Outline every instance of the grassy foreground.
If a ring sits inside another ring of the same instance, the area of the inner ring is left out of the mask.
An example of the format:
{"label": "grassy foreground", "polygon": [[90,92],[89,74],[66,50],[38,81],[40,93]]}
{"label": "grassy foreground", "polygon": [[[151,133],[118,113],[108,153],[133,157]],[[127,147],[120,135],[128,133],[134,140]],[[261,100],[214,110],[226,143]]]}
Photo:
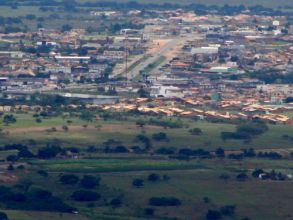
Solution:
{"label": "grassy foreground", "polygon": [[[86,121],[75,115],[66,114],[61,116],[43,117],[40,123],[36,121],[32,113],[14,113],[17,122],[7,125],[0,123],[1,133],[0,144],[18,143],[27,144],[29,149],[34,153],[49,142],[59,143],[64,147],[79,147],[81,151],[80,157],[75,158],[67,157],[42,160],[37,158],[27,159],[21,159],[13,164],[15,170],[7,170],[8,162],[2,162],[0,166],[0,183],[16,189],[20,185],[27,185],[47,189],[67,204],[78,209],[79,213],[75,215],[56,212],[49,212],[10,210],[4,210],[8,215],[10,220],[26,220],[30,219],[45,220],[51,219],[62,220],[104,220],[136,220],[155,219],[162,220],[187,219],[206,220],[205,216],[208,210],[214,210],[229,205],[235,205],[235,214],[230,217],[224,216],[223,220],[233,219],[242,220],[246,217],[253,220],[292,220],[291,207],[293,196],[292,178],[283,181],[263,180],[251,176],[253,169],[260,168],[268,172],[272,170],[288,175],[292,173],[293,161],[289,154],[292,149],[292,140],[282,136],[293,134],[293,127],[289,125],[270,125],[268,131],[261,135],[252,139],[251,143],[245,143],[241,140],[233,140],[223,141],[220,135],[222,131],[233,131],[237,128],[233,124],[217,123],[187,119],[180,119],[182,128],[165,128],[161,126],[147,124],[141,128],[136,125],[138,119],[150,120],[151,116],[139,116],[129,115],[118,118],[112,117],[106,120],[96,117],[90,121]],[[240,160],[222,159],[200,159],[178,160],[154,153],[159,148],[166,147],[214,150],[221,146],[228,152],[252,147],[256,150],[268,150],[272,148],[287,155],[282,159],[276,160],[263,159],[258,157]],[[100,185],[91,191],[101,194],[100,200],[93,202],[77,202],[72,199],[72,193],[81,189],[79,184],[65,185],[60,182],[60,176],[66,174],[73,174],[81,178],[85,175],[90,175],[101,178]],[[100,151],[108,145],[104,142],[110,139],[115,140],[110,146],[124,145],[128,148],[135,146],[145,146],[135,138],[138,134],[146,135],[151,141],[151,152],[140,154],[132,152],[118,154],[86,151],[89,145],[95,145]],[[181,200],[181,205],[173,207],[151,206],[148,201],[152,197],[175,197]],[[168,140],[157,141],[152,138],[153,133],[163,132],[167,134]],[[0,159],[5,159],[9,155],[17,155],[17,150],[2,150],[0,154]],[[133,180],[138,178],[144,181],[143,187],[137,188],[132,185]],[[113,198],[120,198],[122,202],[117,208],[109,205]],[[160,180],[154,182],[148,181],[148,176],[153,173],[159,174]],[[204,132],[200,135],[193,135],[187,130],[191,128],[199,128]],[[246,173],[249,178],[245,181],[237,180],[238,173]],[[154,216],[148,217],[143,211],[147,208],[154,208]],[[41,170],[47,172],[49,177],[42,176],[37,172]],[[163,118],[156,119],[174,121],[178,119]],[[22,170],[16,167],[23,165]],[[68,126],[68,130],[64,130],[64,126]],[[219,176],[229,177],[224,179]]]}
{"label": "grassy foreground", "polygon": [[[177,207],[155,207],[155,215],[151,219],[186,219],[195,219],[204,220],[205,212],[209,209],[214,209],[226,205],[236,205],[236,213],[232,219],[240,220],[246,216],[254,220],[287,220],[291,218],[292,185],[292,181],[264,181],[252,178],[249,173],[257,166],[267,170],[273,169],[290,174],[293,162],[285,160],[276,161],[260,159],[247,159],[241,162],[224,159],[206,160],[193,160],[181,162],[161,158],[155,163],[147,156],[140,159],[136,167],[131,163],[135,156],[124,156],[124,158],[110,155],[102,159],[76,159],[41,161],[34,161],[25,173],[16,171],[13,173],[24,181],[29,180],[38,186],[45,187],[49,185],[54,194],[64,199],[68,203],[78,208],[80,212],[77,216],[66,214],[60,215],[59,213],[8,211],[7,213],[15,220],[21,219],[22,215],[24,219],[40,215],[39,220],[46,220],[50,218],[59,219],[137,219],[148,219],[143,214],[142,209],[149,207],[148,198],[155,196],[171,196],[181,199],[182,205]],[[85,173],[101,177],[101,184],[95,191],[101,194],[103,198],[122,197],[123,204],[117,208],[112,208],[104,204],[103,199],[96,203],[94,207],[88,207],[88,203],[74,202],[70,199],[70,194],[79,187],[62,185],[58,180],[60,173],[69,172],[81,176]],[[163,180],[153,183],[148,181],[147,176],[151,173],[158,173],[161,177],[165,175],[169,177],[168,181]],[[240,172],[247,172],[250,176],[245,182],[236,181],[236,175]],[[145,180],[144,186],[140,188],[132,187],[132,181],[137,177]],[[45,178],[35,174],[38,169],[49,171],[49,177]],[[224,174],[231,177],[227,181],[218,177]],[[171,165],[167,170],[162,163]],[[204,197],[209,198],[209,202],[203,202]],[[141,164],[144,164],[144,170],[141,169]],[[121,169],[115,169],[120,164]],[[185,170],[187,164],[191,166]],[[268,199],[270,197],[275,199]]]}

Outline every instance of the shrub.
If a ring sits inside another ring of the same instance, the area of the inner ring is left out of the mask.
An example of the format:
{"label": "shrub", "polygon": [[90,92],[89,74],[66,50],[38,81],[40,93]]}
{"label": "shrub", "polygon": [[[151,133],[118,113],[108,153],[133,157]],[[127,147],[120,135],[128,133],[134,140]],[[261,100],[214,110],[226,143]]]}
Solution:
{"label": "shrub", "polygon": [[156,133],[152,135],[152,137],[155,141],[159,141],[168,140],[167,135],[166,133],[160,132],[158,133]]}
{"label": "shrub", "polygon": [[265,172],[261,169],[256,169],[252,172],[252,176],[255,178],[258,178],[260,174],[263,174]]}
{"label": "shrub", "polygon": [[150,148],[151,146],[150,139],[146,136],[142,134],[140,134],[136,136],[135,140],[141,142],[145,145],[146,148]]}
{"label": "shrub", "polygon": [[189,130],[189,133],[193,135],[201,135],[202,134],[202,130],[199,128],[193,128]]}
{"label": "shrub", "polygon": [[7,213],[1,212],[0,213],[0,220],[9,220],[7,215],[5,214]]}
{"label": "shrub", "polygon": [[44,177],[48,177],[48,172],[43,170],[40,170],[36,172],[38,173],[38,174]]}
{"label": "shrub", "polygon": [[113,207],[117,207],[121,206],[122,202],[123,201],[119,198],[115,198],[110,201],[110,205]]}
{"label": "shrub", "polygon": [[38,118],[36,120],[37,123],[42,123],[42,119]]}
{"label": "shrub", "polygon": [[237,132],[240,133],[245,133],[251,135],[258,135],[262,134],[268,130],[268,126],[263,122],[259,121],[255,121],[253,122],[249,122],[242,124],[238,125],[237,128]]}
{"label": "shrub", "polygon": [[126,148],[127,147],[120,145],[122,146],[119,146],[115,147],[114,152],[117,153],[126,153],[130,151]]}
{"label": "shrub", "polygon": [[243,156],[246,157],[255,157],[256,155],[256,154],[253,148],[249,148],[251,149],[244,149],[243,152]]}
{"label": "shrub", "polygon": [[245,181],[248,177],[245,173],[241,173],[237,175],[236,178],[238,181]]}
{"label": "shrub", "polygon": [[227,205],[220,208],[220,210],[221,214],[226,216],[230,216],[234,214],[235,212],[236,206],[234,205]]}
{"label": "shrub", "polygon": [[218,220],[222,218],[222,216],[220,212],[216,210],[208,210],[207,214],[206,215],[206,219],[209,220]]}
{"label": "shrub", "polygon": [[21,149],[18,153],[18,157],[21,158],[33,158],[34,156],[34,154],[27,149]]}
{"label": "shrub", "polygon": [[175,154],[175,150],[171,148],[161,147],[163,148],[160,148],[154,152],[157,154],[159,154],[168,155]]}
{"label": "shrub", "polygon": [[221,132],[221,137],[223,140],[232,139],[250,139],[251,137],[250,135],[246,133],[232,132]]}
{"label": "shrub", "polygon": [[243,158],[243,153],[239,153],[241,154],[229,154],[228,157],[230,159],[238,160],[242,160]]}
{"label": "shrub", "polygon": [[277,159],[282,159],[283,156],[280,154],[276,152],[259,152],[257,155],[257,157],[262,158]]}
{"label": "shrub", "polygon": [[225,157],[225,153],[224,149],[220,148],[217,148],[215,152],[216,156],[220,158],[224,158]]}
{"label": "shrub", "polygon": [[153,216],[155,212],[155,209],[151,208],[145,208],[145,209],[144,211],[145,215],[149,216]]}
{"label": "shrub", "polygon": [[97,178],[93,176],[89,175],[85,175],[85,177],[84,175],[80,182],[81,187],[89,189],[92,189],[98,186],[99,186],[100,180],[100,178]]}
{"label": "shrub", "polygon": [[230,179],[230,176],[226,174],[221,174],[219,177],[219,179],[226,180]]}
{"label": "shrub", "polygon": [[206,203],[206,204],[210,203],[210,198],[206,197],[203,198],[204,203]]}
{"label": "shrub", "polygon": [[84,202],[95,201],[99,200],[101,196],[99,196],[101,195],[95,192],[83,190],[78,190],[80,191],[76,191],[72,194],[71,198],[75,200],[80,202]]}
{"label": "shrub", "polygon": [[57,146],[48,146],[40,149],[39,149],[38,153],[38,157],[44,159],[48,159],[58,156],[56,155],[62,151],[61,147]]}
{"label": "shrub", "polygon": [[152,125],[162,126],[163,127],[168,128],[166,127],[171,128],[182,128],[184,125],[181,121],[177,120],[178,121],[163,120],[151,118],[148,123]]}
{"label": "shrub", "polygon": [[18,159],[19,158],[15,155],[10,155],[6,157],[6,160],[10,162],[16,162]]}
{"label": "shrub", "polygon": [[18,168],[17,169],[21,170],[25,169],[25,166],[24,165],[20,165],[16,167]]}
{"label": "shrub", "polygon": [[157,174],[153,173],[149,175],[148,178],[149,181],[154,182],[158,181],[160,178],[161,177]]}
{"label": "shrub", "polygon": [[144,183],[144,180],[142,179],[136,179],[134,180],[133,180],[132,184],[133,186],[138,188],[143,187]]}
{"label": "shrub", "polygon": [[211,155],[209,151],[206,151],[202,149],[193,150],[188,148],[184,148],[179,150],[178,154],[182,156],[191,156],[202,157],[207,158],[211,157]]}
{"label": "shrub", "polygon": [[3,123],[7,125],[11,123],[16,123],[16,117],[15,119],[14,115],[10,114],[11,115],[5,115],[3,118]]}
{"label": "shrub", "polygon": [[7,168],[8,171],[13,171],[14,169],[14,167],[11,163]]}
{"label": "shrub", "polygon": [[28,192],[28,195],[33,199],[40,199],[44,200],[48,199],[52,197],[52,193],[49,191],[45,190],[41,188],[32,186],[32,188],[31,186]]}
{"label": "shrub", "polygon": [[181,201],[178,199],[174,197],[153,197],[149,199],[149,205],[156,206],[177,206],[181,205]]}
{"label": "shrub", "polygon": [[62,184],[73,185],[77,184],[79,180],[79,177],[75,175],[71,174],[66,174],[60,177],[60,181]]}

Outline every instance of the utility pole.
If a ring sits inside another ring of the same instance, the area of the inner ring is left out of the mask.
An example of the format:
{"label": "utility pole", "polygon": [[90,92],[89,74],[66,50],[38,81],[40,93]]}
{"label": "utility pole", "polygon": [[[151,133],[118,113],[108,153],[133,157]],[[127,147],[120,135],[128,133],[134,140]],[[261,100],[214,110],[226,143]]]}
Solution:
{"label": "utility pole", "polygon": [[127,80],[128,82],[128,51],[127,42],[128,40],[127,33],[125,30],[124,48],[125,56],[125,72]]}

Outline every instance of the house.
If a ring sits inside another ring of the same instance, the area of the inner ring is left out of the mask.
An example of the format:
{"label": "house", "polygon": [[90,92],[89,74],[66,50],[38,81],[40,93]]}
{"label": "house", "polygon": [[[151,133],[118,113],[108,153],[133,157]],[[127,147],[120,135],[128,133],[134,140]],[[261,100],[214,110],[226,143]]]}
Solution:
{"label": "house", "polygon": [[124,59],[127,54],[125,51],[117,50],[106,50],[108,51],[104,51],[103,55],[108,58],[113,59]]}
{"label": "house", "polygon": [[68,62],[69,63],[87,63],[89,62],[91,58],[88,56],[64,56],[58,55],[54,57],[58,63]]}
{"label": "house", "polygon": [[218,54],[219,50],[219,47],[196,47],[198,48],[193,48],[191,49],[191,53],[192,55],[199,54]]}
{"label": "house", "polygon": [[70,74],[71,72],[71,68],[70,66],[56,65],[46,65],[45,68],[45,72],[50,73],[61,73]]}
{"label": "house", "polygon": [[152,86],[151,89],[151,96],[155,97],[159,97],[161,96],[170,98],[173,97],[182,98],[184,97],[183,90],[181,88],[173,86]]}
{"label": "house", "polygon": [[88,103],[101,105],[108,104],[114,104],[118,102],[119,101],[119,97],[117,96],[110,96],[92,95],[86,94],[68,93],[62,94],[58,94],[66,98],[72,99],[77,98],[81,100],[83,102]]}
{"label": "house", "polygon": [[220,66],[216,66],[218,67],[212,67],[207,71],[211,73],[216,73],[220,74],[229,73],[236,74],[238,72],[237,69],[230,67]]}

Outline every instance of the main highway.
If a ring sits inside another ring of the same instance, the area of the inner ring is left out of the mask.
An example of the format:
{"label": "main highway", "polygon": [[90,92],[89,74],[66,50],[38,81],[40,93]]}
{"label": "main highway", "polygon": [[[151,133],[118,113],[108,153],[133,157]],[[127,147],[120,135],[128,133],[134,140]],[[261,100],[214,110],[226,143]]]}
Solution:
{"label": "main highway", "polygon": [[168,53],[175,47],[179,45],[183,45],[185,42],[189,40],[201,38],[201,36],[194,34],[188,34],[190,35],[182,36],[178,36],[177,38],[171,39],[165,44],[161,47],[153,54],[151,54],[151,56],[136,66],[130,71],[126,73],[124,73],[126,77],[130,80],[131,80],[138,76],[140,73],[142,71],[151,64],[156,62],[157,61],[163,56]]}

